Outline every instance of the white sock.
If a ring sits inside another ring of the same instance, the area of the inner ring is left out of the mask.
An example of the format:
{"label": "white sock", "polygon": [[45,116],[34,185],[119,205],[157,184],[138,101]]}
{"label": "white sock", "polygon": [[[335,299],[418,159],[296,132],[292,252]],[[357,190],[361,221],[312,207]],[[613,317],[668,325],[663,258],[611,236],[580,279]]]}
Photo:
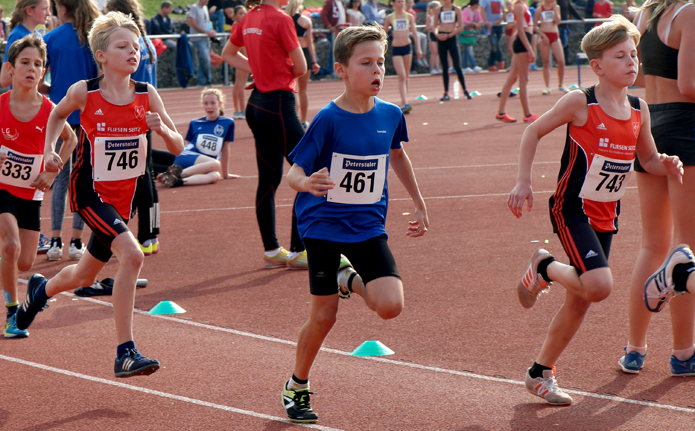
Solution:
{"label": "white sock", "polygon": [[309,387],[309,384],[302,384],[295,382],[292,378],[288,381],[287,388],[289,390],[293,390],[304,389]]}
{"label": "white sock", "polygon": [[695,353],[695,346],[688,347],[690,348],[679,350],[673,350],[672,353],[673,356],[680,361],[685,361],[691,358],[692,358]]}
{"label": "white sock", "polygon": [[280,252],[281,248],[276,248],[278,249],[267,251],[264,254],[264,255],[271,258],[277,256]]}
{"label": "white sock", "polygon": [[639,347],[641,346],[635,346],[628,343],[626,349],[626,353],[636,352],[640,354],[641,355],[645,355],[647,350],[647,346]]}

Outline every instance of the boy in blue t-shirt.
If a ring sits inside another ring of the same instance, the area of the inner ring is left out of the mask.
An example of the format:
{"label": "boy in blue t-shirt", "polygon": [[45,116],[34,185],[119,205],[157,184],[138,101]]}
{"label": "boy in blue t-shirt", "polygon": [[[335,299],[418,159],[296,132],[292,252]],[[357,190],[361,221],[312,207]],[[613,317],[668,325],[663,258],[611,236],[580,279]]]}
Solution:
{"label": "boy in blue t-shirt", "polygon": [[[323,341],[335,322],[340,298],[349,298],[351,292],[358,294],[382,319],[390,319],[399,315],[403,307],[403,287],[395,260],[388,247],[385,226],[388,198],[387,175],[389,162],[415,204],[416,221],[410,221],[407,235],[413,237],[423,236],[428,227],[427,210],[416,181],[410,161],[400,143],[408,140],[405,119],[399,107],[376,98],[384,82],[384,54],[387,42],[386,32],[379,26],[358,26],[347,28],[339,33],[334,44],[335,74],[344,80],[345,92],[317,113],[304,137],[290,154],[294,164],[288,174],[288,184],[299,192],[296,205],[299,232],[307,249],[311,295],[311,310],[309,320],[300,331],[293,377],[283,387],[283,402],[290,422],[315,423],[319,418],[310,407],[309,372]],[[359,274],[347,259],[351,259]]]}

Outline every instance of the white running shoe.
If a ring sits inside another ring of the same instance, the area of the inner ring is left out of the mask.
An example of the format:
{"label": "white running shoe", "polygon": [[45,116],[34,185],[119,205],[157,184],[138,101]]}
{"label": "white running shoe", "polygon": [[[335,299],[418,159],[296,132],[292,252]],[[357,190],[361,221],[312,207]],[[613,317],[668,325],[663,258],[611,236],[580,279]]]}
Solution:
{"label": "white running shoe", "polygon": [[305,250],[297,254],[292,253],[288,254],[286,262],[286,267],[289,269],[308,269],[308,261],[307,254],[306,250]]}
{"label": "white running shoe", "polygon": [[69,248],[69,260],[76,261],[80,260],[81,258],[84,254],[86,250],[86,245],[83,244],[81,248],[79,249],[71,245]]}
{"label": "white running shoe", "polygon": [[478,66],[475,66],[473,69],[474,72],[477,73],[481,72],[482,70],[482,68]]}
{"label": "white running shoe", "polygon": [[551,94],[551,92],[550,88],[547,87],[543,90],[542,95],[547,95]]}
{"label": "white running shoe", "polygon": [[263,257],[263,261],[266,268],[281,268],[287,267],[287,258],[289,254],[287,250],[282,247],[280,247],[279,251],[272,257],[268,256],[264,253]]}
{"label": "white running shoe", "polygon": [[556,369],[553,365],[552,369],[543,371],[543,377],[535,378],[531,378],[530,373],[531,368],[528,369],[525,377],[525,386],[530,393],[544,399],[551,405],[568,405],[572,403],[572,398],[558,387],[556,380],[554,377]]}
{"label": "white running shoe", "polygon": [[341,255],[339,269],[337,277],[338,287],[338,294],[341,299],[349,299],[350,297],[351,291],[349,287],[350,286],[350,282],[357,274],[353,268],[351,262],[343,255]]}
{"label": "white running shoe", "polygon": [[469,68],[471,67],[467,67],[463,69],[463,73],[465,74],[474,73],[473,69]]}
{"label": "white running shoe", "polygon": [[695,261],[693,253],[687,245],[683,244],[679,244],[669,251],[667,258],[655,273],[649,277],[645,284],[644,293],[644,297],[646,306],[649,311],[656,312],[661,311],[672,297],[685,292],[677,292],[674,290],[675,284],[673,280],[673,270],[676,265]]}
{"label": "white running shoe", "polygon": [[570,90],[564,86],[559,86],[558,88],[561,92],[566,94],[570,92]]}
{"label": "white running shoe", "polygon": [[63,251],[63,247],[58,247],[57,244],[52,244],[51,247],[46,254],[49,261],[57,261],[61,260]]}

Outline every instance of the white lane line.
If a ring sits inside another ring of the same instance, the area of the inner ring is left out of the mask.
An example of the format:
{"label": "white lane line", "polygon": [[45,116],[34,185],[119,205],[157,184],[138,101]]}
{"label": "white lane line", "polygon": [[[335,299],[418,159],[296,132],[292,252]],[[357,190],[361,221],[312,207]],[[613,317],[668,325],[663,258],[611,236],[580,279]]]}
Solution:
{"label": "white lane line", "polygon": [[[518,386],[523,386],[524,382],[510,379],[487,376],[464,371],[453,370],[378,357],[355,357],[356,358],[398,366],[418,369],[437,373],[441,373]],[[164,315],[150,315],[146,311],[135,309],[135,313],[164,320],[210,330],[238,335],[250,338],[287,345],[296,346],[296,342],[232,329],[205,324]],[[695,414],[695,408],[687,408],[652,402],[635,400],[609,395],[605,395],[570,389],[562,389],[568,393],[622,403],[669,410]],[[321,351],[343,356],[354,357],[348,352],[335,349],[322,347]],[[79,299],[97,304],[112,307],[111,303],[91,298],[84,298]],[[63,295],[74,297],[72,293],[64,292]]]}
{"label": "white lane line", "polygon": [[78,373],[53,367],[0,354],[0,359],[20,364],[37,368],[42,370],[103,384],[138,392],[170,399],[201,406],[249,416],[256,418],[291,424],[324,431],[341,431],[343,430],[312,424],[295,424],[286,419],[242,409],[232,407],[200,400],[159,391],[135,386]]}

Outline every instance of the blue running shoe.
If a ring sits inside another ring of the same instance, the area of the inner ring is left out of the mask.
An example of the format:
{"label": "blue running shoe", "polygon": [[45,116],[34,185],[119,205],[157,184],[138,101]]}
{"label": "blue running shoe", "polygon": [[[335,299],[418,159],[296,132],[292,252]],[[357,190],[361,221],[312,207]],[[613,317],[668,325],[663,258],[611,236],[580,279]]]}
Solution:
{"label": "blue running shoe", "polygon": [[30,326],[37,314],[47,308],[48,309],[47,300],[37,301],[35,297],[38,289],[46,284],[48,280],[42,274],[33,274],[28,281],[26,298],[18,308],[16,314],[16,325],[19,330],[26,330]]}
{"label": "blue running shoe", "polygon": [[646,357],[646,353],[642,355],[635,351],[627,353],[619,359],[619,364],[623,372],[633,374],[638,374],[643,366]]}
{"label": "blue running shoe", "polygon": [[140,353],[135,349],[127,349],[125,354],[123,354],[120,358],[116,358],[114,367],[115,377],[119,377],[124,378],[139,375],[148,375],[152,374],[158,370],[160,366],[159,361],[149,359]]}
{"label": "blue running shoe", "polygon": [[678,360],[675,356],[671,356],[670,365],[671,363],[671,370],[672,376],[695,376],[695,355],[689,359],[684,361]]}
{"label": "blue running shoe", "polygon": [[28,331],[18,329],[16,325],[16,314],[14,314],[6,320],[4,331],[4,338],[25,338],[29,335]]}
{"label": "blue running shoe", "polygon": [[687,245],[683,244],[679,244],[670,250],[666,259],[656,272],[650,276],[645,284],[644,291],[644,298],[647,309],[652,312],[658,312],[662,310],[671,299],[677,295],[685,293],[675,291],[675,283],[673,279],[673,272],[676,265],[680,264],[684,264],[695,261],[693,253]]}
{"label": "blue running shoe", "polygon": [[50,250],[51,246],[51,242],[49,238],[47,237],[42,233],[40,233],[40,236],[37,250],[37,254],[45,254]]}

